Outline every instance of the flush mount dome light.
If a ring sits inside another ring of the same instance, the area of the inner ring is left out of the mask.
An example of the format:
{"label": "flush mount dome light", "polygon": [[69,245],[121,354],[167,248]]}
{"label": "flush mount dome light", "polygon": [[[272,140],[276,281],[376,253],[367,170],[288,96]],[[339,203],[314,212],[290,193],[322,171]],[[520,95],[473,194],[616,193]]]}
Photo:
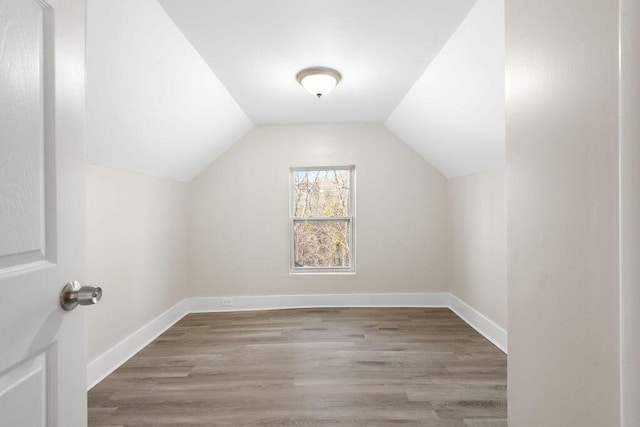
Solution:
{"label": "flush mount dome light", "polygon": [[297,81],[310,93],[318,97],[319,98],[328,93],[340,82],[341,76],[339,72],[333,69],[324,67],[312,67],[300,71],[297,75]]}

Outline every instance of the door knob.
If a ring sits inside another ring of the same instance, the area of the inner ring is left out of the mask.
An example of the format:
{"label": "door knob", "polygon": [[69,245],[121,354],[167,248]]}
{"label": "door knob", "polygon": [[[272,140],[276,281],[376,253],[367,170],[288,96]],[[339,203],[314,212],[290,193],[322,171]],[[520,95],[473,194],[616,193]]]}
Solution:
{"label": "door knob", "polygon": [[60,304],[63,309],[67,311],[70,311],[74,309],[79,305],[90,305],[98,303],[102,296],[102,290],[100,287],[88,286],[82,286],[76,281],[72,281],[65,285],[60,295]]}

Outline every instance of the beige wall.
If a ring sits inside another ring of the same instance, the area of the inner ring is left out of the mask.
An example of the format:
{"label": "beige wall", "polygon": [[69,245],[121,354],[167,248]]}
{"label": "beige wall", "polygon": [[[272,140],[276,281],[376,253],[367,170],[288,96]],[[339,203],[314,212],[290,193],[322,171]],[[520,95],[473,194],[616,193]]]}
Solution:
{"label": "beige wall", "polygon": [[166,179],[153,178],[132,173],[103,167],[87,165],[87,250],[87,276],[95,284],[104,288],[102,302],[86,310],[88,337],[87,361],[91,361],[181,300],[186,287],[187,221],[187,191],[186,184]]}
{"label": "beige wall", "polygon": [[622,427],[630,427],[640,425],[640,325],[640,227],[640,119],[640,53],[640,0],[622,0],[621,5],[622,44],[621,79],[621,213],[621,342]]}
{"label": "beige wall", "polygon": [[480,312],[503,328],[507,329],[506,239],[505,198],[505,181],[504,168],[483,172],[449,180],[449,284],[451,293]]}
{"label": "beige wall", "polygon": [[562,426],[617,426],[620,421],[619,340],[618,171],[618,7],[612,0],[594,0],[587,4],[579,0],[508,0],[506,4],[507,144],[506,186],[509,313],[509,364],[508,371],[509,425],[517,427]]}
{"label": "beige wall", "polygon": [[[263,295],[331,293],[406,292],[447,291],[447,179],[384,127],[375,125],[344,125],[340,126],[302,126],[260,127],[251,131],[189,184],[190,199],[189,218],[189,296]],[[356,164],[357,184],[356,254],[357,275],[290,275],[288,266],[289,240],[288,200],[290,167],[343,165]]]}

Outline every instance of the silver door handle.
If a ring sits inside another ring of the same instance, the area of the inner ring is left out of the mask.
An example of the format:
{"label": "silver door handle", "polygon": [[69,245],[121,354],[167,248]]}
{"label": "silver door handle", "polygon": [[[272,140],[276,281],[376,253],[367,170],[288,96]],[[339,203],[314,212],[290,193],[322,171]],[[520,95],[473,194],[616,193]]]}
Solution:
{"label": "silver door handle", "polygon": [[67,311],[70,311],[74,309],[79,305],[90,305],[98,303],[102,296],[102,290],[100,287],[88,286],[82,286],[76,281],[72,281],[65,285],[60,295],[60,304],[63,309]]}

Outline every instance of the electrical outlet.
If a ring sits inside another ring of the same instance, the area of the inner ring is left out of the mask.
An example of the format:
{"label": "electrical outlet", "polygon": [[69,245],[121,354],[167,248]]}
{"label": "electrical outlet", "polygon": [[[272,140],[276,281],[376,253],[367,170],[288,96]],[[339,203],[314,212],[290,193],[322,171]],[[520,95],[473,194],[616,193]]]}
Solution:
{"label": "electrical outlet", "polygon": [[220,305],[223,306],[233,306],[233,299],[230,297],[222,297],[220,300]]}

